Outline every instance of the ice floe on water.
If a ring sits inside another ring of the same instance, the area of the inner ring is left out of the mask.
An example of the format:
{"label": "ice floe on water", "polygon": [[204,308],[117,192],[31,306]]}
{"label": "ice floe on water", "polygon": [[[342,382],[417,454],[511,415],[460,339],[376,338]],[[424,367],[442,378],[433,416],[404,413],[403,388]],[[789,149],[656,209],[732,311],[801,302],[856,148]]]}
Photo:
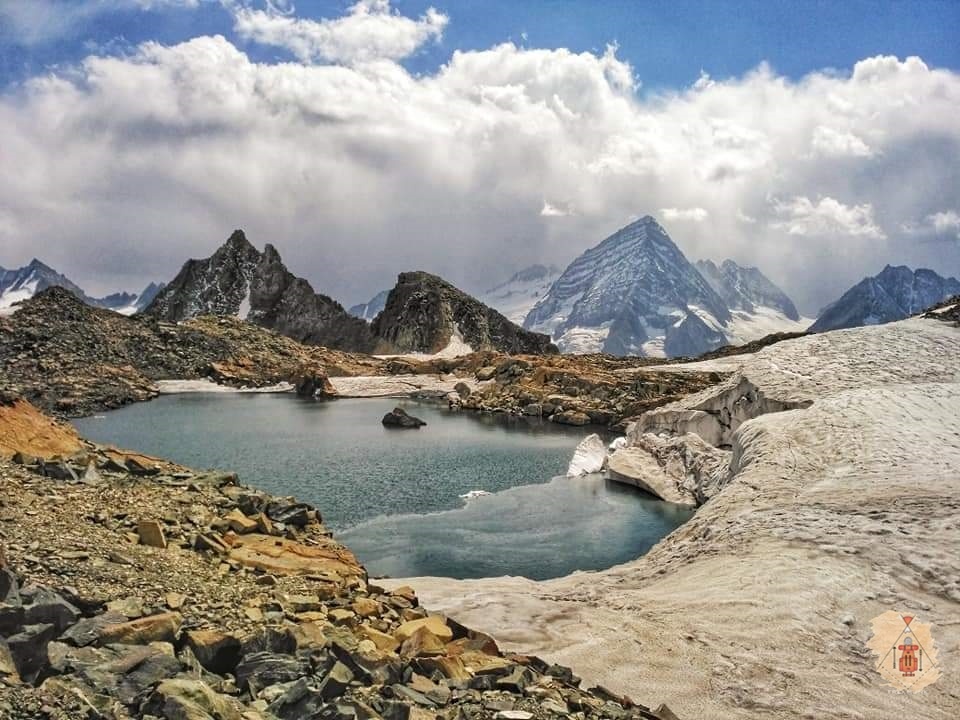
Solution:
{"label": "ice floe on water", "polygon": [[598,434],[594,433],[586,437],[577,447],[566,473],[567,477],[576,477],[592,473],[602,472],[607,456],[607,446]]}

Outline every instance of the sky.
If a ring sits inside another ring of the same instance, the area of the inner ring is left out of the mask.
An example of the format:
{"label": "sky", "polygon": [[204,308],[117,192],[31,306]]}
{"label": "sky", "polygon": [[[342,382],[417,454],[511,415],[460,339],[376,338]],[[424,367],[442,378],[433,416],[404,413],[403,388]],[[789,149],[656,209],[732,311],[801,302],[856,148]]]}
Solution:
{"label": "sky", "polygon": [[435,272],[471,292],[480,292],[533,262],[563,265],[636,217],[653,214],[691,260],[706,258],[759,266],[809,315],[888,263],[960,273],[960,2],[731,2],[417,1],[160,0],[0,0],[0,266],[18,267],[36,255],[95,295],[171,279],[187,257],[206,257],[238,226],[257,246],[273,242],[291,270],[349,306],[393,285],[397,273],[415,268]]}

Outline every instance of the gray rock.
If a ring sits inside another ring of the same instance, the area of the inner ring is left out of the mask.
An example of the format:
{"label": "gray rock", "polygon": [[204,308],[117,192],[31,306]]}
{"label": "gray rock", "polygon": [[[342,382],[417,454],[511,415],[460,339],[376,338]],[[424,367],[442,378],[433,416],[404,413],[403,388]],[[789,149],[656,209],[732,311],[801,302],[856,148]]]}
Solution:
{"label": "gray rock", "polygon": [[56,593],[52,591],[44,589],[34,595],[32,603],[25,608],[25,624],[33,625],[42,624],[52,624],[58,634],[77,621],[81,614],[79,610]]}
{"label": "gray rock", "polygon": [[25,625],[21,632],[7,638],[6,642],[11,656],[22,679],[28,682],[33,682],[39,674],[48,664],[47,645],[56,635],[55,627],[51,624]]}
{"label": "gray rock", "polygon": [[270,686],[293,681],[306,674],[307,669],[304,663],[294,656],[277,654],[267,651],[262,651],[246,655],[236,667],[235,675],[238,686],[249,691],[252,696],[256,697],[265,688]]}

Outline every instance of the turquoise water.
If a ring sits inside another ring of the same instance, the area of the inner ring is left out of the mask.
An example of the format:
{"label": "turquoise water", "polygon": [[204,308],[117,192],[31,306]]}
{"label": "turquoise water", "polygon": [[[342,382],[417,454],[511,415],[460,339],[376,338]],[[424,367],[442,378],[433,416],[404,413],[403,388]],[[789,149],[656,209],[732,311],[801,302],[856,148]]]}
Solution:
{"label": "turquoise water", "polygon": [[[301,400],[290,395],[194,393],[169,396],[74,422],[80,433],[91,439],[158,455],[192,467],[236,470],[244,482],[275,494],[294,495],[319,507],[327,523],[375,575],[439,575],[457,577],[521,575],[537,579],[560,576],[578,569],[600,569],[636,558],[690,515],[634,490],[596,477],[572,480],[561,477],[577,444],[589,431],[557,426],[540,420],[450,411],[439,405],[391,399],[346,399],[323,403]],[[429,423],[419,430],[386,429],[379,422],[384,413],[398,405]],[[460,496],[474,489],[492,493],[465,502]]]}

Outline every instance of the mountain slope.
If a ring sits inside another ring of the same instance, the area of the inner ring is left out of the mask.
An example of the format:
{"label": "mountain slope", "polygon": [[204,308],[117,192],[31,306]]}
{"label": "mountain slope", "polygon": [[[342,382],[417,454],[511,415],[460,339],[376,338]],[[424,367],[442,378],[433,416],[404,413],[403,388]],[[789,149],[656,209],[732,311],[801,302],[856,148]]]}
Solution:
{"label": "mountain slope", "polygon": [[743,267],[728,258],[719,266],[709,260],[696,261],[696,267],[727,305],[731,313],[731,320],[724,327],[720,328],[731,344],[742,345],[774,333],[795,332],[804,332],[811,322],[811,318],[801,317],[790,298],[758,269],[754,267]]}
{"label": "mountain slope", "polygon": [[464,344],[474,351],[485,350],[498,350],[511,353],[545,353],[556,352],[548,336],[522,329],[497,312],[438,277],[425,272],[408,272],[399,274],[397,285],[389,293],[384,310],[376,317],[371,326],[373,333],[391,344],[398,352],[435,353],[443,351],[452,344]]}
{"label": "mountain slope", "polygon": [[390,291],[388,290],[383,290],[366,303],[357,304],[348,309],[349,314],[369,322],[373,320],[384,308]]}
{"label": "mountain slope", "polygon": [[54,270],[39,260],[35,258],[27,265],[17,269],[7,270],[0,267],[0,309],[9,309],[16,303],[23,301],[48,288],[56,286],[62,287],[89,304],[95,304],[93,300],[86,295],[82,289],[63,275]]}
{"label": "mountain slope", "polygon": [[824,308],[817,320],[808,328],[811,333],[876,324],[882,324],[907,318],[960,292],[960,281],[953,277],[945,278],[928,269],[918,269],[914,271],[905,266],[893,266],[887,265],[878,275],[866,278],[851,288],[838,300]]}
{"label": "mountain slope", "polygon": [[723,261],[719,267],[710,260],[701,260],[696,262],[696,268],[724,301],[730,310],[741,310],[752,314],[758,306],[770,308],[781,312],[787,319],[796,321],[801,318],[791,299],[756,267],[743,267],[728,259]]}
{"label": "mountain slope", "polygon": [[148,315],[169,321],[178,321],[201,315],[234,316],[274,330],[303,343],[368,352],[384,349],[365,322],[348,314],[339,303],[324,295],[317,294],[306,280],[295,276],[287,270],[275,248],[268,243],[262,253],[251,244],[241,230],[236,230],[209,258],[188,260],[173,281],[162,290],[144,312]]}
{"label": "mountain slope", "polygon": [[153,299],[158,287],[153,282],[138,295],[127,292],[119,292],[100,298],[89,297],[82,289],[68,278],[37,259],[33,259],[29,264],[19,269],[7,270],[0,267],[0,312],[12,312],[15,304],[32,297],[38,293],[51,287],[62,287],[89,305],[102,308],[129,315],[142,309]]}
{"label": "mountain slope", "polygon": [[726,344],[726,338],[721,330],[732,318],[723,300],[672,241],[661,226],[649,215],[621,229],[574,260],[529,313],[524,323],[526,328],[550,334],[564,352],[605,352],[621,355],[674,356],[699,354]]}
{"label": "mountain slope", "polygon": [[500,312],[512,322],[522,324],[530,311],[542,297],[546,295],[553,283],[560,275],[560,270],[552,265],[535,264],[517,272],[506,281],[486,291],[480,298],[484,303]]}

